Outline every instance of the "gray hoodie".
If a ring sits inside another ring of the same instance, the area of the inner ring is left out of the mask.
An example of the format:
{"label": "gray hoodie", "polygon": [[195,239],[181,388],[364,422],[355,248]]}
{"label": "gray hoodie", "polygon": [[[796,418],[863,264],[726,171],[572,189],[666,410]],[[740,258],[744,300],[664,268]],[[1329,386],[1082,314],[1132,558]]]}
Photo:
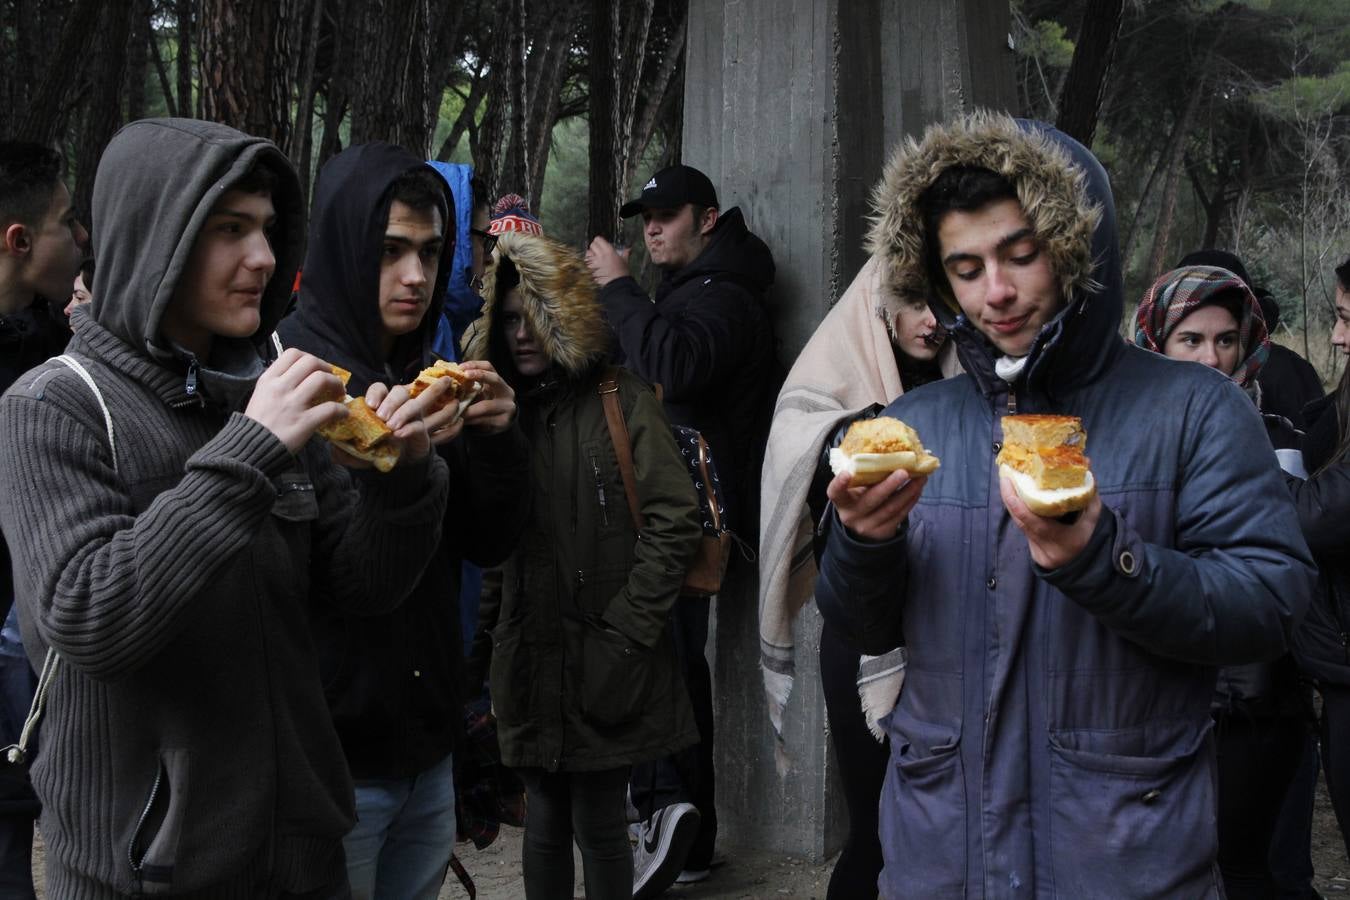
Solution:
{"label": "gray hoodie", "polygon": [[[351,781],[327,712],[310,632],[310,616],[322,608],[375,613],[399,603],[417,580],[438,539],[447,486],[444,465],[434,458],[384,476],[340,470],[317,439],[294,456],[270,431],[240,413],[263,366],[264,342],[284,310],[302,250],[304,227],[295,173],[274,145],[221,126],[182,119],[134,122],[115,135],[100,164],[94,195],[98,271],[91,314],[78,313],[69,351],[86,363],[106,400],[115,431],[115,451],[90,388],[58,363],[25,374],[0,401],[0,517],[15,558],[16,591],[26,646],[37,666],[50,645],[64,660],[51,690],[33,782],[42,799],[50,896],[107,897],[138,893],[243,898],[313,890],[344,881],[341,839],[353,823]],[[254,340],[217,340],[209,364],[165,343],[158,327],[200,229],[214,202],[257,163],[276,171],[276,271],[262,299],[262,326]]]}

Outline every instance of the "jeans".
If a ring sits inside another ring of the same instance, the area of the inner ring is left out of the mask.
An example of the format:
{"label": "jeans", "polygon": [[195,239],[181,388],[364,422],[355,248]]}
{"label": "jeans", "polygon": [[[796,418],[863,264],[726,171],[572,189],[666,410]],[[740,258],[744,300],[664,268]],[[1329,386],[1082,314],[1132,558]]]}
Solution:
{"label": "jeans", "polygon": [[355,790],[358,823],[343,841],[353,900],[434,900],[439,895],[456,839],[454,776],[451,756],[412,778],[358,779]]}
{"label": "jeans", "polygon": [[518,769],[526,788],[528,810],[522,856],[526,900],[572,900],[574,883],[573,840],[581,851],[585,881],[585,896],[590,900],[631,900],[633,888],[633,859],[625,815],[625,796],[629,775],[628,767],[593,772],[550,772],[537,768]]}
{"label": "jeans", "polygon": [[[31,859],[34,824],[40,812],[40,804],[32,788],[26,766],[16,766],[0,759],[0,897],[28,900],[35,897],[31,872]],[[37,680],[26,657],[0,653],[0,747],[17,743],[31,703]],[[30,754],[35,754],[37,747],[35,740],[30,743]]]}
{"label": "jeans", "polygon": [[700,738],[698,743],[665,758],[634,765],[630,785],[632,800],[643,819],[649,818],[657,809],[681,802],[691,802],[700,813],[700,830],[685,862],[686,870],[708,870],[712,860],[717,827],[713,751],[714,729],[711,677],[705,654],[711,598],[681,596],[672,609],[672,627],[678,664],[688,692]]}

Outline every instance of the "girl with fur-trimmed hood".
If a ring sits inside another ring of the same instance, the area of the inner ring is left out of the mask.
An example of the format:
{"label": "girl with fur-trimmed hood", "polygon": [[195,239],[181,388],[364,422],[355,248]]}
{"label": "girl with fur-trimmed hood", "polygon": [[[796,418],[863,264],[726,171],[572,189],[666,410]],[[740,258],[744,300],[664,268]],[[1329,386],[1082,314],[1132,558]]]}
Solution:
{"label": "girl with fur-trimmed hood", "polygon": [[[500,598],[484,600],[473,656],[479,672],[490,654],[490,684],[504,763],[519,770],[526,785],[529,810],[523,852],[525,885],[528,898],[571,896],[573,838],[581,849],[588,897],[632,897],[633,869],[625,815],[625,796],[631,764],[668,755],[697,741],[697,731],[675,658],[667,617],[702,534],[696,497],[667,421],[651,387],[624,370],[607,369],[610,338],[588,269],[574,252],[547,237],[505,232],[498,240],[494,264],[486,278],[484,315],[466,336],[466,358],[490,360],[516,392],[520,421],[532,447],[528,484],[534,506],[516,555],[506,564]],[[640,536],[634,529],[600,394],[601,387],[617,390],[631,440],[639,506],[645,526]]]}

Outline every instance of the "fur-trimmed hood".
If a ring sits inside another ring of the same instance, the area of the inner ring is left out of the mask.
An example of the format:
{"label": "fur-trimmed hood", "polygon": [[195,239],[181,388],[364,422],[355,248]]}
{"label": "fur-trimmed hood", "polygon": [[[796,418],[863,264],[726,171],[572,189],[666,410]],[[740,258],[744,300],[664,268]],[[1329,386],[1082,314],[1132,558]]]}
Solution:
{"label": "fur-trimmed hood", "polygon": [[514,232],[500,234],[484,284],[484,307],[482,316],[471,326],[464,339],[465,359],[488,359],[512,384],[517,381],[516,371],[498,327],[497,315],[504,291],[499,291],[498,282],[506,266],[513,266],[519,275],[524,315],[551,363],[572,379],[584,374],[609,355],[613,337],[604,317],[594,281],[582,258],[571,248],[547,237]]}
{"label": "fur-trimmed hood", "polygon": [[1008,178],[1059,279],[1067,303],[1065,309],[1042,329],[1031,349],[1025,376],[1031,386],[1047,386],[1052,368],[1056,385],[1066,375],[1077,381],[1095,377],[1110,342],[1122,345],[1117,333],[1123,302],[1113,200],[1107,176],[1094,156],[1078,142],[1047,125],[981,111],[952,122],[930,126],[920,141],[908,137],[892,155],[872,197],[873,217],[867,246],[881,262],[883,281],[895,295],[926,297],[940,322],[954,333],[964,366],[982,385],[992,389],[992,361],[998,354],[961,313],[944,278],[935,284],[927,266],[928,248],[918,199],[943,171],[954,166],[984,167]]}

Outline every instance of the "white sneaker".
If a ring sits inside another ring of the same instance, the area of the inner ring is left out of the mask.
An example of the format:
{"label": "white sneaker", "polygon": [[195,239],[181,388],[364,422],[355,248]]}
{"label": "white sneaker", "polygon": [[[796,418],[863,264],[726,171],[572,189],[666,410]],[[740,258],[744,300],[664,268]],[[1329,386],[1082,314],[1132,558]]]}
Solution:
{"label": "white sneaker", "polygon": [[698,834],[700,822],[699,814],[693,805],[688,803],[677,803],[654,811],[651,818],[641,823],[641,833],[634,850],[634,900],[644,900],[658,896],[677,881],[683,869],[684,862]]}

